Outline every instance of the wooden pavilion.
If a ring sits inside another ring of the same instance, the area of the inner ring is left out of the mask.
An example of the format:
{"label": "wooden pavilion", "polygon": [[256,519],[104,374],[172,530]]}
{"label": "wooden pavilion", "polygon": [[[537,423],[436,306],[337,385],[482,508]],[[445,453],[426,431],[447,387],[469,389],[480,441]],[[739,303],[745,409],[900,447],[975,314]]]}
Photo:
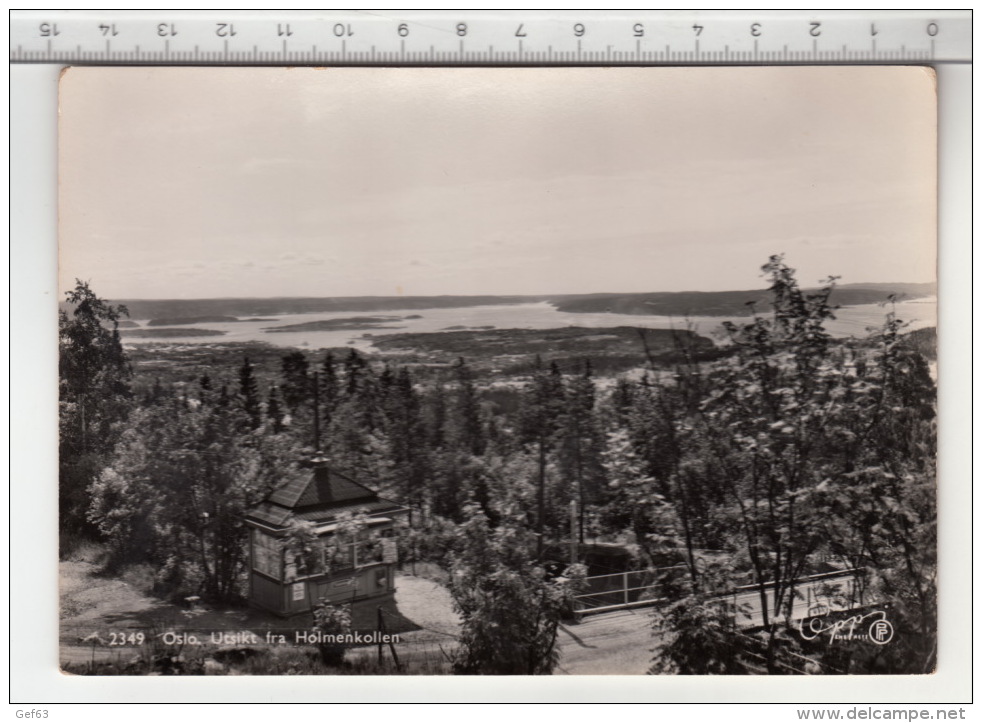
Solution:
{"label": "wooden pavilion", "polygon": [[[244,522],[250,527],[249,598],[252,605],[286,617],[309,612],[321,600],[337,604],[370,602],[380,605],[394,596],[394,569],[397,563],[396,522],[408,515],[408,508],[381,497],[373,490],[331,467],[322,453],[318,452],[304,464],[307,473],[272,492],[264,501],[248,512]],[[288,550],[287,540],[293,521],[311,522],[324,550],[315,550],[315,560],[305,569]],[[360,539],[341,541],[340,535],[350,515],[362,515],[366,528]]]}

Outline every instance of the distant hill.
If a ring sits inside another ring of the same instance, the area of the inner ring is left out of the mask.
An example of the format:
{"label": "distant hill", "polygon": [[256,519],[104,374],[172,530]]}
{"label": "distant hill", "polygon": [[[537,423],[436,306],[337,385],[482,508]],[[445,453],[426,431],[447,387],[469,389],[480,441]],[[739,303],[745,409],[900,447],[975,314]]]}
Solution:
{"label": "distant hill", "polygon": [[225,331],[214,330],[195,328],[141,328],[137,329],[127,329],[119,331],[122,338],[155,338],[164,339],[185,337],[209,337],[226,335]]}
{"label": "distant hill", "polygon": [[132,319],[163,319],[167,320],[212,317],[260,317],[307,313],[378,311],[404,309],[450,308],[484,305],[514,304],[545,300],[545,297],[495,296],[477,296],[322,297],[238,298],[163,300],[112,300],[116,304],[125,304]]}
{"label": "distant hill", "polygon": [[154,318],[149,320],[147,326],[151,327],[158,326],[171,326],[190,325],[200,323],[233,322],[237,322],[238,318],[234,316],[212,315],[205,315],[203,316],[175,317]]}
{"label": "distant hill", "polygon": [[[769,296],[766,290],[745,291],[616,293],[585,294],[444,296],[234,298],[178,300],[113,300],[127,306],[131,318],[187,323],[190,319],[275,316],[306,313],[385,311],[410,309],[463,308],[474,306],[551,302],[561,311],[577,313],[613,313],[639,315],[702,316],[749,316],[748,302],[755,302],[760,310],[766,310]],[[891,293],[910,299],[937,295],[937,285],[930,283],[861,283],[843,285],[836,288],[832,298],[832,303],[845,306],[883,302]]]}
{"label": "distant hill", "polygon": [[[663,315],[679,317],[696,316],[750,316],[752,304],[760,311],[766,311],[769,307],[770,292],[763,290],[708,292],[667,292],[620,294],[599,294],[556,298],[555,303],[560,311],[579,313],[610,313],[640,315]],[[850,284],[836,287],[829,300],[832,304],[842,306],[879,303],[887,300],[890,294],[907,299],[928,297],[937,294],[937,284],[884,283],[880,284]]]}
{"label": "distant hill", "polygon": [[400,321],[403,317],[395,316],[363,316],[359,317],[349,317],[307,322],[275,327],[264,328],[263,332],[291,332],[347,330],[392,329],[406,328],[404,326],[390,325],[386,322]]}

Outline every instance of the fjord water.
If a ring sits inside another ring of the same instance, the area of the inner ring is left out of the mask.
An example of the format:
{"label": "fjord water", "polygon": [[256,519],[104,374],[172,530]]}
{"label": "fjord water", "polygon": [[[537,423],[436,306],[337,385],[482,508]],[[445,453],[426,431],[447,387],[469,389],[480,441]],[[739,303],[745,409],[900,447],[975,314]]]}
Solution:
{"label": "fjord water", "polygon": [[[258,321],[214,322],[185,325],[173,329],[207,329],[226,333],[219,336],[174,336],[166,338],[124,338],[125,345],[154,343],[179,344],[206,344],[259,341],[282,347],[324,348],[349,346],[366,351],[373,351],[372,336],[405,333],[427,333],[484,327],[534,329],[559,328],[573,326],[592,328],[631,326],[652,328],[691,328],[702,335],[712,337],[724,321],[740,322],[740,317],[699,316],[690,318],[602,313],[572,313],[559,311],[548,302],[495,305],[453,308],[416,309],[363,312],[346,311],[322,313],[275,315]],[[868,328],[881,326],[890,308],[879,304],[868,304],[841,308],[826,326],[837,337],[865,337]],[[899,318],[910,323],[910,330],[936,325],[937,298],[930,297],[896,303],[893,309]],[[377,323],[380,328],[359,328],[270,332],[270,328],[310,322],[354,317],[394,317]],[[134,319],[142,328],[148,320]]]}

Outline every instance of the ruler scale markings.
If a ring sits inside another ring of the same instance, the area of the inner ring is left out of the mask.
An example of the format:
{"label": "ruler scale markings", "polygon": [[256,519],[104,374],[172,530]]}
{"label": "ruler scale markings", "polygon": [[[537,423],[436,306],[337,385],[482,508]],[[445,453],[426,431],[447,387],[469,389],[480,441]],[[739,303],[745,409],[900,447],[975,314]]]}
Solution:
{"label": "ruler scale markings", "polygon": [[[373,44],[374,51],[346,48],[346,37],[361,28],[365,18],[357,14],[342,16],[344,33],[337,33],[342,23],[327,26],[327,33],[342,41],[338,46],[322,49],[312,44],[290,51],[290,40],[262,33],[252,46],[237,49],[228,33],[215,33],[215,15],[179,16],[182,49],[170,49],[174,18],[161,17],[160,29],[170,26],[171,32],[158,33],[155,43],[129,43],[130,32],[105,34],[63,17],[32,15],[32,11],[11,11],[10,52],[11,63],[162,64],[201,64],[319,63],[326,59],[346,64],[373,64],[397,62],[457,65],[550,63],[639,65],[648,62],[683,64],[789,63],[794,64],[828,63],[901,64],[906,62],[971,63],[971,14],[960,11],[943,11],[946,15],[931,18],[919,11],[886,14],[871,11],[855,25],[838,24],[820,14],[808,13],[807,21],[822,25],[821,36],[809,37],[788,23],[766,35],[768,48],[756,37],[750,38],[741,16],[719,12],[717,17],[695,17],[708,29],[706,45],[683,16],[655,11],[635,19],[646,22],[647,34],[633,37],[623,15],[589,22],[592,48],[584,48],[582,37],[552,25],[526,22],[518,31],[492,20],[485,35],[482,18],[468,20],[467,37],[482,37],[482,48],[468,51],[463,35],[455,44],[452,24],[427,50],[406,45],[407,37],[416,38],[423,23],[409,18],[410,35],[397,38],[394,26]],[[304,37],[298,28],[312,27],[320,34],[324,20],[316,15],[288,12],[276,19],[292,23],[291,37]],[[37,22],[58,22],[58,37],[39,35]],[[105,19],[113,27],[129,28],[130,15],[123,12]],[[525,33],[531,33],[539,48],[524,48]],[[451,19],[435,11],[427,15],[440,24]],[[789,11],[785,16],[804,20],[806,14]],[[872,37],[867,24],[873,20],[879,32]],[[230,24],[241,18],[224,16],[216,18]],[[945,32],[938,34],[935,23],[943,23]],[[819,38],[827,47],[818,47]]]}

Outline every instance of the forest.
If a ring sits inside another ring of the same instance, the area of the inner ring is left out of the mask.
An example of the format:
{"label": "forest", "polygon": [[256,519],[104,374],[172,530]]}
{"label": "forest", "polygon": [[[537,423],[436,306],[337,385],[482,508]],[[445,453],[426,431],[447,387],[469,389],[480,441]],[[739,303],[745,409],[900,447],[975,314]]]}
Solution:
{"label": "forest", "polygon": [[[861,339],[833,339],[824,326],[834,315],[834,277],[816,289],[803,289],[782,256],[772,256],[762,268],[770,296],[743,319],[726,325],[716,346],[692,332],[661,333],[658,349],[645,344],[646,331],[617,328],[614,342],[633,346],[633,366],[605,363],[603,344],[578,346],[575,334],[518,358],[511,347],[508,367],[463,354],[440,365],[414,356],[339,349],[293,351],[258,346],[153,362],[153,350],[126,351],[119,330],[128,310],[101,299],[85,282],[78,282],[60,315],[60,529],[62,558],[82,544],[99,544],[109,576],[138,565],[153,571],[152,590],[161,600],[195,596],[224,605],[243,605],[248,551],[245,512],[301,473],[300,462],[319,450],[334,466],[413,510],[413,524],[399,535],[400,560],[427,563],[446,572],[447,587],[463,623],[451,670],[461,674],[550,674],[559,662],[556,636],[586,575],[597,573],[567,557],[569,543],[617,545],[631,555],[633,569],[655,574],[661,602],[651,616],[651,674],[780,674],[806,667],[813,673],[930,673],[936,665],[936,391],[930,368],[934,341],[927,330],[911,334],[885,304],[883,325]],[[810,644],[792,621],[798,579],[837,569],[858,570],[857,583],[887,610],[897,635],[886,646]],[[747,631],[729,594],[738,587],[759,591],[762,624]],[[453,332],[431,335],[433,348],[455,351]],[[344,617],[324,607],[317,623],[336,627]],[[302,566],[304,529],[291,538]]]}

